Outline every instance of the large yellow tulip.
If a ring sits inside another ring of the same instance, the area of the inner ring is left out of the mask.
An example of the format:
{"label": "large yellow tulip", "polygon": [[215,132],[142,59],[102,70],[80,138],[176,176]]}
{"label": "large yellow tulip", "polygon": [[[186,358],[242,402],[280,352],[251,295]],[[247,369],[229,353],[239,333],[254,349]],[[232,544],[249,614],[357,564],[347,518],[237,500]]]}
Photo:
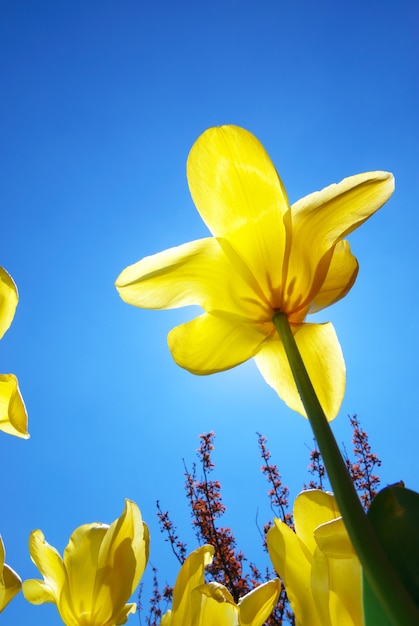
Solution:
{"label": "large yellow tulip", "polygon": [[149,535],[147,527],[142,521],[140,511],[134,502],[126,500],[124,513],[110,525],[95,523],[83,525],[74,531],[65,550],[63,560],[56,550],[45,541],[43,533],[39,530],[32,531],[29,546],[31,557],[43,576],[45,580],[26,580],[23,584],[23,592],[26,599],[33,604],[52,602],[56,604],[62,620],[66,626],[113,626],[126,623],[129,614],[136,611],[135,603],[126,604],[139,582],[148,559],[149,547]]}
{"label": "large yellow tulip", "polygon": [[172,608],[163,615],[160,626],[262,626],[276,605],[280,590],[280,579],[275,579],[257,587],[242,598],[236,604],[231,594],[223,585],[214,582],[205,584],[204,579],[205,566],[211,563],[214,551],[213,546],[205,545],[192,552],[185,561],[180,571],[174,588]]}
{"label": "large yellow tulip", "polygon": [[356,175],[307,196],[290,206],[281,180],[261,143],[250,132],[235,126],[223,126],[209,129],[200,136],[192,148],[188,159],[187,172],[191,194],[201,216],[213,236],[188,243],[145,258],[124,270],[116,280],[116,287],[124,301],[139,307],[161,309],[199,304],[205,312],[195,319],[173,329],[168,336],[169,346],[176,363],[195,374],[210,374],[231,368],[253,357],[264,378],[291,408],[305,414],[282,343],[271,319],[279,311],[286,314],[315,390],[329,420],[334,418],[339,410],[345,387],[345,366],[339,343],[332,324],[306,324],[306,316],[332,304],[347,294],[357,276],[358,264],[344,238],[378,210],[394,191],[394,180],[390,173],[377,171]]}
{"label": "large yellow tulip", "polygon": [[362,608],[361,566],[348,536],[333,495],[319,490],[307,490],[297,496],[294,505],[295,532],[279,519],[269,531],[267,537],[268,550],[274,567],[283,580],[287,594],[296,617],[296,626],[362,626],[364,622]]}
{"label": "large yellow tulip", "polygon": [[[21,438],[28,438],[27,425],[28,421],[26,409],[19,388],[17,378],[12,374],[0,374],[0,430]],[[4,269],[0,267],[0,337],[1,339],[10,326],[13,319],[18,301],[18,294],[16,286],[12,278]]]}

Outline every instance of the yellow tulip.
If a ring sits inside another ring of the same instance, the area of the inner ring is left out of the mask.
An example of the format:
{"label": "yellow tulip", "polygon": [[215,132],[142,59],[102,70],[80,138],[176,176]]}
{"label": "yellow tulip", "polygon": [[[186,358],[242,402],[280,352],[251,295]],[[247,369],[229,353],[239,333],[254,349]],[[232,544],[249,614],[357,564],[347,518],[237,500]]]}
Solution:
{"label": "yellow tulip", "polygon": [[286,314],[315,390],[328,419],[334,419],[339,409],[345,389],[345,367],[339,343],[332,324],[305,324],[307,314],[319,311],[345,296],[355,281],[359,265],[344,238],[380,208],[393,192],[394,182],[391,173],[376,171],[353,176],[309,195],[290,206],[281,180],[261,143],[250,132],[235,126],[224,126],[209,129],[200,136],[192,148],[187,163],[188,182],[193,199],[203,220],[213,236],[188,243],[145,258],[124,270],[117,279],[116,286],[123,300],[138,307],[160,309],[199,304],[205,312],[193,320],[174,328],[168,336],[169,347],[176,363],[195,374],[210,374],[231,368],[253,357],[264,378],[291,408],[305,414],[283,347],[272,322],[273,315],[279,311]]}
{"label": "yellow tulip", "polygon": [[295,532],[277,518],[274,525],[267,534],[267,542],[269,554],[276,571],[283,580],[287,594],[296,617],[296,626],[362,626],[364,622],[362,608],[361,566],[348,536],[333,495],[319,490],[307,490],[298,495],[294,504]]}
{"label": "yellow tulip", "polygon": [[[13,374],[0,374],[0,430],[21,438],[28,438],[27,424],[28,420],[25,405],[20,392],[17,379]],[[18,294],[16,286],[12,278],[4,269],[0,267],[0,337],[1,339],[10,326],[13,319],[18,301]]]}
{"label": "yellow tulip", "polygon": [[5,550],[1,535],[0,538],[0,614],[7,605],[21,589],[22,585],[21,579],[15,571],[5,563]]}
{"label": "yellow tulip", "polygon": [[70,538],[62,559],[57,550],[46,542],[43,533],[38,529],[31,533],[29,544],[31,558],[43,576],[45,580],[26,580],[23,584],[23,592],[26,599],[33,604],[51,602],[55,603],[62,620],[66,626],[113,626],[126,623],[129,613],[134,613],[136,609],[135,603],[126,604],[138,584],[146,566],[149,550],[149,534],[136,503],[126,499],[124,513],[110,525],[95,523],[83,525],[76,529]]}
{"label": "yellow tulip", "polygon": [[214,552],[213,546],[206,545],[197,549],[189,555],[182,566],[174,587],[172,608],[163,615],[160,626],[262,626],[273,610],[278,600],[280,589],[280,582],[278,578],[257,587],[242,598],[236,604],[231,594],[223,585],[214,582],[205,584],[204,579],[204,572],[205,566],[211,563]]}

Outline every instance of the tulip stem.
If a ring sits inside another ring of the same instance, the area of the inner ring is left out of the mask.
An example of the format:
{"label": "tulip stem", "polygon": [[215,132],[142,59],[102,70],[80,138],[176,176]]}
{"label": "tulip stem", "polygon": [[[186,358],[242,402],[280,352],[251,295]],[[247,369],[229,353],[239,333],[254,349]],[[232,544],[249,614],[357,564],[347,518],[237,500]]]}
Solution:
{"label": "tulip stem", "polygon": [[396,574],[373,529],[359,499],[350,476],[331,429],[311,382],[295,340],[287,316],[279,311],[273,318],[273,322],[285,349],[295,382],[319,447],[335,497],[349,536],[356,551],[369,582],[383,609],[394,626],[417,626],[419,622],[419,610]]}

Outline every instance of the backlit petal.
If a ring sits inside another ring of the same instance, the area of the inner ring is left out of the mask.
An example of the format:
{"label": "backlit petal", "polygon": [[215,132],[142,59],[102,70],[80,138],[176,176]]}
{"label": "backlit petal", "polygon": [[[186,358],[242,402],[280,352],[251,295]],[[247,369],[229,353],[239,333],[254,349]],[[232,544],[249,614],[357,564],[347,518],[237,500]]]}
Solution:
{"label": "backlit petal", "polygon": [[192,626],[192,615],[194,608],[194,602],[198,611],[201,602],[199,593],[192,597],[193,590],[204,583],[204,573],[205,567],[211,563],[214,553],[214,548],[209,545],[204,545],[191,553],[184,562],[177,577],[173,592],[173,602],[172,604],[170,626]]}
{"label": "backlit petal", "polygon": [[116,617],[115,612],[119,610],[128,600],[137,586],[144,571],[148,559],[149,549],[149,539],[148,530],[142,519],[138,506],[130,500],[125,500],[125,510],[120,517],[112,523],[108,529],[100,546],[95,590],[94,595],[95,615],[99,615],[98,611],[100,606],[100,615],[104,617],[104,608],[107,603],[111,610],[107,620],[112,615]]}
{"label": "backlit petal", "polygon": [[[311,381],[327,418],[331,420],[335,418],[339,410],[343,398],[345,386],[345,367],[342,352],[336,334],[332,325],[328,324],[303,324],[295,328],[295,339]],[[264,342],[255,357],[256,364],[266,381],[286,403],[290,408],[306,416],[288,361],[283,345],[279,338],[274,335]]]}
{"label": "backlit petal", "polygon": [[319,490],[312,489],[301,492],[295,499],[293,512],[294,512],[295,531],[313,555],[317,545],[315,538],[315,532],[316,528],[325,523],[335,519],[340,516],[334,496],[332,494]]}
{"label": "backlit petal", "polygon": [[0,374],[0,430],[18,437],[26,439],[30,437],[27,431],[28,419],[25,405],[19,389],[17,378],[12,374]]}
{"label": "backlit petal", "polygon": [[235,319],[229,320],[207,314],[203,314],[193,320],[175,328],[168,334],[168,343],[173,357],[177,364],[195,374],[205,375],[226,370],[246,361],[256,353],[269,331],[264,325],[241,323]]}
{"label": "backlit petal", "polygon": [[42,580],[28,579],[23,582],[22,588],[24,596],[27,600],[33,604],[54,603],[56,602],[56,597],[52,588],[49,584]]}
{"label": "backlit petal", "polygon": [[240,599],[239,604],[240,626],[262,626],[272,612],[278,600],[281,587],[280,579],[274,579],[263,584],[257,587]]}
{"label": "backlit petal", "polygon": [[21,579],[15,571],[5,563],[5,550],[2,538],[0,537],[0,614],[7,605],[19,592],[22,586]]}
{"label": "backlit petal", "polygon": [[13,319],[18,301],[18,294],[16,285],[11,277],[4,268],[0,267],[0,337],[1,339],[8,329]]}
{"label": "backlit petal", "polygon": [[323,626],[318,618],[311,590],[310,578],[311,566],[311,555],[295,532],[279,519],[274,519],[274,526],[267,532],[267,543],[269,555],[277,573],[283,579],[290,602],[296,618],[296,625]]}
{"label": "backlit petal", "polygon": [[137,609],[137,607],[136,603],[129,603],[124,606],[124,607],[120,612],[116,618],[115,624],[118,626],[126,623],[130,614],[135,614]]}
{"label": "backlit petal", "polygon": [[57,550],[46,542],[43,534],[39,529],[31,532],[29,543],[29,549],[31,558],[45,579],[45,583],[49,586],[56,602],[58,601],[63,587],[67,585],[67,578],[62,559]]}
{"label": "backlit petal", "polygon": [[81,525],[72,534],[68,544],[64,551],[64,565],[67,572],[70,602],[66,597],[62,598],[58,608],[64,620],[71,614],[76,618],[84,614],[93,615],[95,610],[100,610],[102,616],[112,610],[110,599],[103,607],[95,606],[94,597],[95,581],[98,568],[98,558],[100,547],[109,526],[97,523]]}
{"label": "backlit petal", "polygon": [[193,622],[193,626],[242,626],[239,622],[239,611],[229,591],[222,585],[212,581],[211,583],[202,585],[194,589],[192,593],[195,598],[200,596],[200,601],[199,612]]}
{"label": "backlit petal", "polygon": [[292,205],[293,225],[293,238],[288,268],[287,283],[287,292],[289,300],[289,308],[295,308],[295,302],[303,303],[312,300],[323,282],[328,269],[332,249],[336,243],[362,224],[386,202],[394,191],[394,179],[390,173],[377,171],[361,174],[346,178],[337,184],[330,185],[321,191],[310,194]]}
{"label": "backlit petal", "polygon": [[207,312],[216,311],[228,311],[244,318],[248,317],[254,321],[269,314],[268,306],[262,307],[260,300],[252,291],[259,287],[227,242],[221,242],[230,257],[230,260],[219,242],[214,237],[190,242],[145,258],[137,263],[126,268],[120,275],[115,283],[118,291],[123,300],[135,306],[144,308],[163,309],[192,305],[201,305]]}
{"label": "backlit petal", "polygon": [[311,302],[309,312],[313,313],[322,309],[336,302],[345,296],[354,284],[358,271],[358,264],[357,260],[351,253],[349,244],[347,240],[341,240],[335,247],[326,278],[320,290]]}
{"label": "backlit petal", "polygon": [[287,196],[280,179],[268,155],[260,142],[249,132],[236,126],[223,126],[209,129],[200,136],[191,149],[187,165],[188,182],[192,197],[202,218],[214,236],[227,239],[245,262],[257,280],[266,296],[281,289],[283,277],[283,264],[286,247],[287,230],[284,219],[288,222],[290,218]]}

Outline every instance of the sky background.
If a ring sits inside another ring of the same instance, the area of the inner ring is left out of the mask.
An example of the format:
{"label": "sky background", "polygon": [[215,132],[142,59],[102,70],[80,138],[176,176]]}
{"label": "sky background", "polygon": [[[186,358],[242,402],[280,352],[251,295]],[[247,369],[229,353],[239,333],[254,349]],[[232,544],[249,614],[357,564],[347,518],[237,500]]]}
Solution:
{"label": "sky background", "polygon": [[[167,348],[167,331],[196,314],[196,310],[143,311],[123,303],[112,284],[122,269],[144,256],[208,234],[190,198],[185,173],[187,155],[196,138],[209,126],[233,122],[250,130],[263,142],[284,182],[291,202],[352,174],[378,169],[394,172],[397,191],[383,209],[349,238],[360,263],[359,277],[348,297],[316,318],[334,323],[347,364],[347,389],[341,411],[333,426],[338,441],[351,448],[347,415],[357,413],[383,463],[380,475],[384,485],[401,479],[418,491],[417,452],[419,429],[417,412],[418,292],[417,234],[419,217],[418,133],[419,7],[415,1],[349,2],[214,0],[210,2],[109,0],[65,1],[0,0],[0,132],[2,151],[0,198],[2,222],[0,263],[16,281],[21,296],[14,322],[0,344],[0,372],[17,374],[29,414],[30,440],[25,441],[0,433],[3,474],[0,525],[9,563],[24,578],[40,577],[26,549],[30,531],[38,527],[61,553],[75,527],[91,521],[111,522],[122,512],[126,496],[136,501],[151,531],[151,563],[158,568],[161,581],[173,584],[178,567],[159,531],[155,511],[156,499],[170,512],[190,550],[196,548],[183,487],[183,459],[192,466],[200,432],[216,431],[214,459],[228,509],[225,522],[233,528],[240,548],[259,564],[264,563],[256,517],[261,525],[271,517],[255,432],[263,432],[293,499],[306,480],[312,436],[308,422],[288,408],[265,383],[253,362],[211,377],[195,377],[175,365]],[[32,606],[19,594],[1,615],[2,626],[61,624],[54,605]],[[151,571],[143,578],[149,590]],[[127,623],[138,624],[138,614]]]}

